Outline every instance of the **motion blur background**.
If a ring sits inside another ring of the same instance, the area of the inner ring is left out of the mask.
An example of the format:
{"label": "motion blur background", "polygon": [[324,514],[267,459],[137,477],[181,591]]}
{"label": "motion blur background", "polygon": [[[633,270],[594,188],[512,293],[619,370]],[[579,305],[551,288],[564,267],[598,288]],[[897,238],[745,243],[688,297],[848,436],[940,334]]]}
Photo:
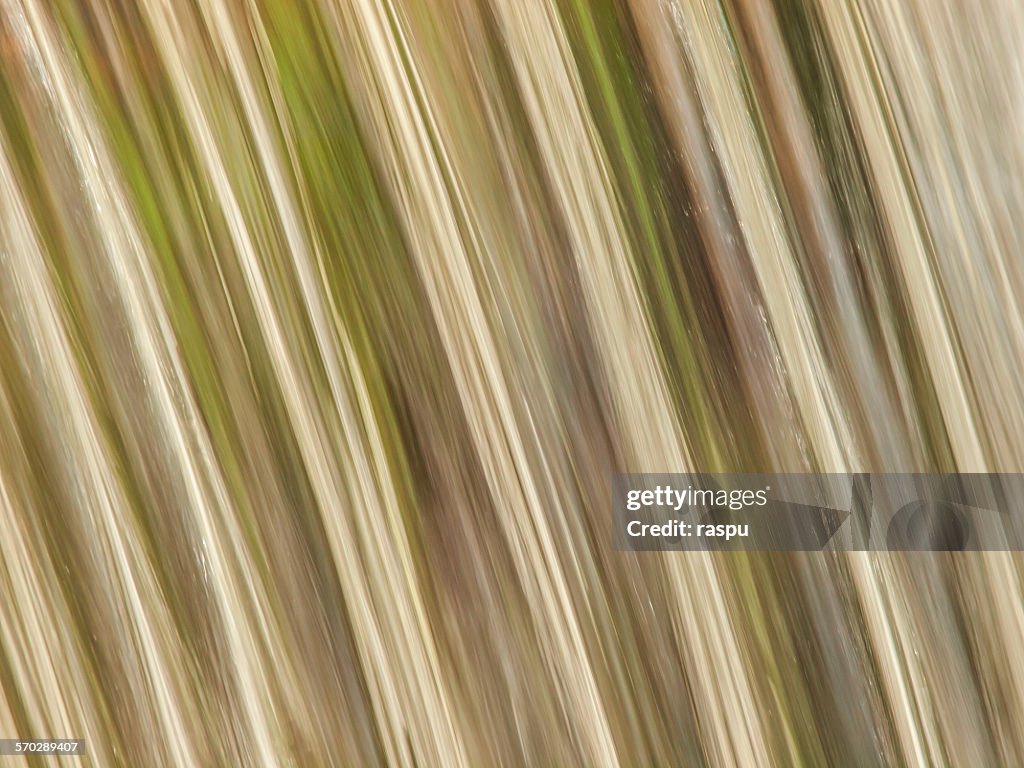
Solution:
{"label": "motion blur background", "polygon": [[611,550],[609,495],[612,472],[1024,471],[1024,5],[1016,0],[0,0],[0,737],[82,737],[89,757],[37,758],[35,764],[118,766],[1012,766],[1024,764],[1024,609],[1021,558],[1014,554],[633,554]]}

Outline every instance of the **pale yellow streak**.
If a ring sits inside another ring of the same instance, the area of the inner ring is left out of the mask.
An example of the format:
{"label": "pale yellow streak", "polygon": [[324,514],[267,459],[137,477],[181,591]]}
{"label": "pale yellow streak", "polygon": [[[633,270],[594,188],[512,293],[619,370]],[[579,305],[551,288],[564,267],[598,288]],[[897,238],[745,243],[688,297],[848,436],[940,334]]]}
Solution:
{"label": "pale yellow streak", "polygon": [[409,218],[406,234],[409,238],[468,417],[471,434],[492,488],[497,514],[527,593],[540,612],[538,628],[549,639],[544,650],[554,657],[548,662],[566,699],[564,711],[580,732],[589,762],[596,765],[617,765],[615,749],[586,652],[566,573],[558,560],[556,540],[543,505],[542,479],[534,476],[526,444],[515,417],[511,388],[498,354],[499,347],[489,326],[484,301],[473,275],[474,242],[465,240],[456,220],[463,217],[464,202],[447,193],[445,180],[458,178],[443,147],[435,156],[430,139],[437,135],[437,124],[429,109],[420,112],[416,96],[423,93],[423,82],[416,69],[402,67],[401,52],[410,50],[404,29],[390,8],[368,0],[334,5],[348,71],[376,75],[371,83],[357,83],[354,89],[371,134],[381,139],[384,164],[392,181],[395,195]]}
{"label": "pale yellow streak", "polygon": [[743,97],[744,82],[732,41],[722,22],[721,9],[717,2],[688,3],[670,0],[669,12],[693,69],[694,77],[706,115],[712,146],[722,167],[759,283],[773,331],[810,436],[820,471],[840,471],[857,463],[850,429],[816,333],[817,323],[804,290],[771,173],[761,146],[762,142]]}
{"label": "pale yellow streak", "polygon": [[182,26],[190,21],[165,3],[149,2],[145,7],[152,23],[161,43],[160,52],[189,121],[189,128],[200,157],[216,189],[268,346],[300,447],[322,511],[331,546],[352,617],[359,652],[367,668],[375,709],[387,733],[386,748],[394,764],[413,765],[406,734],[411,733],[419,755],[431,755],[431,764],[461,764],[462,752],[457,732],[450,720],[435,656],[412,579],[412,567],[379,437],[371,438],[368,456],[363,438],[377,431],[364,399],[362,414],[353,402],[362,380],[352,352],[338,353],[347,346],[336,316],[328,316],[312,271],[312,255],[299,226],[296,213],[270,145],[265,119],[256,103],[252,85],[242,75],[238,44],[219,4],[206,9],[211,26],[247,100],[248,114],[296,264],[318,339],[318,349],[327,364],[337,412],[328,416],[317,412],[315,391],[295,359],[258,254],[258,248],[230,182],[217,140],[194,84],[205,79],[194,67]]}
{"label": "pale yellow streak", "polygon": [[[363,490],[364,506],[354,518],[359,528],[364,522],[369,529],[360,531],[363,545],[378,558],[379,586],[387,587],[379,602],[394,612],[392,620],[400,629],[403,645],[391,661],[397,671],[406,670],[413,676],[422,706],[424,740],[435,738],[445,760],[464,760],[452,715],[417,580],[391,473],[357,360],[338,315],[329,304],[322,274],[317,273],[325,258],[309,241],[300,220],[299,206],[287,181],[281,157],[286,155],[274,139],[271,128],[272,105],[260,98],[250,72],[258,69],[256,61],[246,55],[224,3],[219,1],[204,6],[213,38],[222,50],[239,90],[245,114],[257,148],[278,217],[284,226],[290,260],[299,278],[300,288],[317,342],[317,350],[326,367],[350,457]],[[258,23],[257,9],[250,4],[251,23],[265,60],[271,56]],[[284,101],[271,69],[263,69],[278,105]]]}
{"label": "pale yellow streak", "polygon": [[[84,739],[92,745],[91,756],[103,762],[112,761],[109,745],[87,673],[87,661],[74,642],[69,626],[74,620],[62,593],[54,588],[59,576],[51,559],[37,554],[42,548],[42,531],[30,521],[38,511],[25,493],[19,493],[15,472],[24,472],[24,467],[11,468],[14,460],[4,456],[0,468],[0,528],[4,535],[4,546],[0,554],[0,585],[3,589],[5,608],[0,626],[0,645],[13,663],[11,669],[18,696],[32,733],[60,734],[72,738]],[[19,732],[4,700],[0,709],[0,727],[5,736]],[[14,435],[9,402],[0,389],[0,423]],[[66,757],[58,762],[70,766],[80,758]],[[8,444],[7,449],[14,450],[20,446]]]}
{"label": "pale yellow streak", "polygon": [[1000,48],[997,26],[1020,32],[1024,19],[1020,3],[990,0],[968,9],[950,0],[898,3],[873,0],[864,4],[864,26],[877,52],[880,79],[887,93],[903,95],[891,102],[893,130],[898,132],[920,204],[936,275],[961,357],[960,361],[971,407],[983,428],[993,460],[1003,467],[1024,467],[1020,435],[1024,427],[1024,388],[1018,361],[1024,358],[1024,317],[1008,273],[1024,244],[1020,235],[1020,211],[1024,209],[1024,161],[1018,134],[1005,138],[999,134],[1024,120],[1024,108],[1001,89],[1023,86],[1020,74],[1012,75],[1021,53]]}
{"label": "pale yellow streak", "polygon": [[[988,446],[983,469],[1021,468],[1022,390],[1019,362],[1022,358],[1022,316],[1010,276],[1020,248],[1019,218],[1007,215],[1021,210],[1023,165],[1018,135],[1007,141],[998,133],[1023,118],[1019,99],[997,92],[1008,84],[1020,87],[1019,50],[1000,48],[998,26],[1019,37],[1024,15],[1018,3],[993,2],[969,8],[950,2],[900,4],[872,1],[864,5],[863,28],[878,61],[878,77],[888,93],[904,95],[891,104],[891,129],[906,155],[906,168],[921,204],[921,225],[927,233],[936,282],[943,296],[952,339],[959,344],[959,367],[971,409],[962,418],[976,418],[975,428]],[[929,616],[919,608],[920,594],[897,575],[892,577],[895,625],[903,645],[913,693],[933,755],[949,754],[956,764],[978,763],[983,746],[951,725],[965,722],[975,707],[957,699],[957,691],[970,689],[974,670],[961,663],[937,660],[935,652],[919,652],[920,637],[927,637]],[[979,568],[1004,587],[987,594],[992,624],[1013,631],[1024,623],[1019,581],[1008,553],[981,554]],[[997,690],[1001,687],[1019,712],[1023,687],[1017,675],[1001,675],[985,682]],[[984,57],[966,48],[970,43],[989,49]],[[1022,664],[1019,651],[1008,649],[1010,663]],[[953,445],[966,437],[951,427]],[[928,693],[941,685],[947,693]],[[965,733],[977,734],[977,728],[962,728]]]}
{"label": "pale yellow streak", "polygon": [[891,109],[880,94],[883,86],[869,32],[860,12],[847,2],[828,4],[821,13],[824,28],[836,53],[849,111],[862,137],[865,160],[871,171],[897,257],[895,261],[903,277],[915,322],[938,395],[939,403],[959,470],[970,472],[985,471],[987,463],[965,388],[946,315],[942,308],[939,288],[930,262],[927,244],[915,207],[912,189],[908,188],[907,172],[889,115]]}
{"label": "pale yellow streak", "polygon": [[[24,364],[51,408],[58,433],[52,439],[67,446],[66,466],[53,469],[69,479],[68,493],[81,500],[82,529],[93,532],[96,540],[82,543],[95,551],[95,566],[105,581],[96,587],[110,595],[117,626],[134,627],[131,637],[122,638],[128,659],[139,658],[141,666],[127,668],[135,677],[126,681],[139,695],[138,703],[144,706],[151,701],[158,711],[147,713],[167,754],[175,753],[194,762],[196,755],[192,739],[197,727],[181,704],[186,683],[174,627],[149,568],[140,535],[126,512],[131,507],[106,456],[110,454],[85,392],[64,327],[57,298],[19,192],[11,176],[5,146],[0,164],[0,202],[3,218],[5,280],[14,294],[5,303],[5,316],[22,330],[21,341],[32,351]],[[97,724],[81,721],[75,724],[99,740],[104,738]],[[105,752],[104,746],[97,746],[100,755]],[[49,690],[62,690],[59,684]]]}
{"label": "pale yellow streak", "polygon": [[[163,307],[144,244],[93,115],[87,105],[43,15],[35,5],[28,2],[24,11],[71,144],[90,151],[78,154],[79,172],[93,205],[104,252],[116,290],[131,323],[134,345],[158,404],[154,412],[161,429],[160,441],[169,451],[169,464],[181,470],[181,507],[191,510],[198,539],[208,551],[206,562],[212,573],[210,582],[231,652],[241,706],[247,711],[249,737],[259,760],[266,765],[273,764],[277,727],[260,652],[261,643],[274,644],[275,631],[269,624],[263,593],[254,588],[251,576],[254,569],[240,545],[243,541],[222,478],[185,377],[170,324]],[[237,561],[241,574],[231,566]]]}

